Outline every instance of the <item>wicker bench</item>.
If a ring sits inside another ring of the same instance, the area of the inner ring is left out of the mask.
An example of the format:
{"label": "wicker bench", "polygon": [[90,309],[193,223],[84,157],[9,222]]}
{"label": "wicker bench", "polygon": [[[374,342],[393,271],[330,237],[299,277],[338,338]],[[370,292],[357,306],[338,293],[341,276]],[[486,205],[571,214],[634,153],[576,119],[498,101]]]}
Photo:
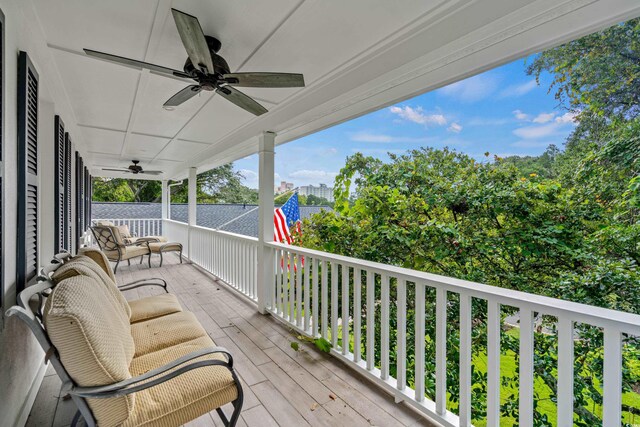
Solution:
{"label": "wicker bench", "polygon": [[[215,409],[226,426],[236,426],[243,400],[242,388],[233,367],[233,358],[224,348],[217,347],[192,313],[183,310],[175,296],[168,293],[127,302],[120,291],[142,286],[159,286],[167,290],[167,283],[161,279],[150,279],[117,286],[109,262],[101,251],[86,248],[81,255],[72,258],[68,254],[57,256],[53,263],[42,270],[37,284],[29,287],[18,295],[18,304],[7,311],[7,316],[16,316],[27,325],[36,337],[63,383],[63,392],[70,395],[79,409],[73,421],[75,427],[82,416],[89,426],[179,426]],[[230,402],[235,410],[228,419],[221,407]]]}

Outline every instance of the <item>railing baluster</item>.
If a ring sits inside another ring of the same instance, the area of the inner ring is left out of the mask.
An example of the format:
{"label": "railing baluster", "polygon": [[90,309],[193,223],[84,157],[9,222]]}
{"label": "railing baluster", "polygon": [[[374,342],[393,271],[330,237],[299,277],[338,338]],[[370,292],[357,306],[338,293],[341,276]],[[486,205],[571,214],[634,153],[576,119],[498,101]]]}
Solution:
{"label": "railing baluster", "polygon": [[436,293],[436,304],[435,308],[436,312],[436,358],[435,362],[436,382],[435,394],[436,412],[441,415],[445,414],[446,410],[447,397],[446,390],[446,372],[447,368],[446,363],[446,348],[447,308],[447,291],[442,288],[437,288]]}
{"label": "railing baluster", "polygon": [[295,300],[295,285],[294,256],[293,252],[289,251],[289,256],[287,268],[288,272],[288,290],[289,310],[288,319],[291,323],[295,322],[294,312]]}
{"label": "railing baluster", "polygon": [[382,273],[381,276],[381,378],[386,381],[389,377],[389,277],[386,273]]}
{"label": "railing baluster", "polygon": [[415,301],[415,373],[415,400],[419,402],[424,401],[425,395],[425,314],[425,285],[421,283],[416,282]]}
{"label": "railing baluster", "polygon": [[362,288],[361,283],[361,269],[357,267],[354,267],[354,299],[353,322],[354,347],[353,354],[354,362],[359,363],[361,360],[361,292]]}
{"label": "railing baluster", "polygon": [[310,300],[311,302],[310,293],[310,264],[311,260],[307,258],[308,259],[303,259],[304,263],[303,269],[304,281],[303,291],[304,301],[303,307],[304,311],[304,329],[306,333],[311,333],[310,322],[311,309]]}
{"label": "railing baluster", "polygon": [[350,335],[349,331],[349,268],[346,264],[341,264],[342,284],[342,319],[341,323],[342,341],[342,354],[346,356],[349,352]]}
{"label": "railing baluster", "polygon": [[487,427],[498,427],[500,424],[500,392],[501,388],[500,379],[500,326],[500,304],[493,300],[487,300],[488,310],[488,326],[487,349],[487,357],[488,359],[487,372],[488,379],[487,384]]}
{"label": "railing baluster", "polygon": [[280,290],[279,294],[280,302],[280,315],[284,318],[286,315],[287,308],[286,305],[286,288],[287,284],[286,282],[287,278],[285,269],[286,261],[286,251],[281,249],[280,254],[279,262],[280,274]]}
{"label": "railing baluster", "polygon": [[523,427],[533,427],[534,375],[533,369],[534,359],[534,314],[530,309],[522,308],[520,311],[520,331],[519,364],[519,425]]}
{"label": "railing baluster", "polygon": [[558,427],[573,427],[573,398],[574,366],[573,321],[565,316],[561,316],[558,320],[558,333],[557,337],[558,341],[558,362],[557,371],[558,375],[557,384],[557,423]]}
{"label": "railing baluster", "polygon": [[319,294],[318,296],[318,259],[313,257],[313,264],[312,273],[313,277],[312,284],[312,326],[313,324],[312,336],[316,337],[319,333],[318,316]]}
{"label": "railing baluster", "polygon": [[471,331],[472,309],[472,300],[471,296],[464,294],[460,294],[460,333],[459,356],[460,375],[459,418],[461,427],[466,427],[471,426]]}
{"label": "railing baluster", "polygon": [[406,352],[406,287],[407,282],[403,279],[399,278],[397,280],[397,358],[397,386],[398,390],[404,391],[406,387],[406,361],[407,357]]}
{"label": "railing baluster", "polygon": [[326,339],[328,339],[328,285],[327,262],[322,261],[320,262],[321,274],[321,336]]}
{"label": "railing baluster", "polygon": [[338,270],[336,262],[331,262],[331,328],[331,341],[334,348],[337,348],[338,336],[338,288],[337,284],[338,278]]}
{"label": "railing baluster", "polygon": [[605,327],[604,332],[604,349],[603,386],[603,427],[620,427],[621,421],[622,371],[621,332],[613,327]]}
{"label": "railing baluster", "polygon": [[302,324],[302,274],[301,257],[298,253],[296,256],[296,269],[295,267],[296,276],[296,326],[300,327],[304,326]]}
{"label": "railing baluster", "polygon": [[370,270],[366,270],[367,305],[366,310],[366,359],[367,369],[370,370],[374,369],[375,365],[375,287],[374,272]]}

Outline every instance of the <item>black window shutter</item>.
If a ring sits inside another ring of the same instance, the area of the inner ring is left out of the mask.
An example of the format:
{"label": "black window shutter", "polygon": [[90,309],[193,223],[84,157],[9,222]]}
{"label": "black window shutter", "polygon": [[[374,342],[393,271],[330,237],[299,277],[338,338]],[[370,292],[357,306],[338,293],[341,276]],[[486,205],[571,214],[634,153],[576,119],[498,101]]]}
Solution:
{"label": "black window shutter", "polygon": [[18,106],[17,110],[18,126],[18,183],[17,272],[17,288],[18,292],[24,289],[29,281],[36,276],[38,265],[38,197],[39,193],[38,182],[38,75],[26,52],[20,51],[18,61]]}
{"label": "black window shutter", "polygon": [[80,155],[78,151],[75,152],[76,180],[76,244],[78,249],[80,247],[81,239],[84,232],[84,188],[83,165],[82,157]]}
{"label": "black window shutter", "polygon": [[55,162],[54,194],[55,206],[54,211],[55,251],[58,252],[62,249],[66,249],[64,236],[65,230],[65,211],[66,207],[65,202],[65,172],[64,168],[65,164],[65,136],[64,123],[57,114],[54,119],[54,127],[55,137],[54,135]]}
{"label": "black window shutter", "polygon": [[[4,58],[5,52],[4,40],[5,18],[3,13],[0,9],[0,310],[4,305],[4,270],[5,272],[4,263],[4,215],[4,187],[3,185],[4,171],[3,157],[4,153],[4,104],[5,74],[4,70],[5,64]],[[3,316],[0,313],[0,318]],[[2,324],[0,321],[0,328]]]}
{"label": "black window shutter", "polygon": [[65,226],[64,231],[64,248],[71,252],[72,248],[72,217],[71,213],[72,205],[72,153],[71,147],[72,143],[68,133],[65,133],[65,145],[64,150],[65,154],[64,169],[64,184],[65,188],[64,199],[65,197],[64,222]]}

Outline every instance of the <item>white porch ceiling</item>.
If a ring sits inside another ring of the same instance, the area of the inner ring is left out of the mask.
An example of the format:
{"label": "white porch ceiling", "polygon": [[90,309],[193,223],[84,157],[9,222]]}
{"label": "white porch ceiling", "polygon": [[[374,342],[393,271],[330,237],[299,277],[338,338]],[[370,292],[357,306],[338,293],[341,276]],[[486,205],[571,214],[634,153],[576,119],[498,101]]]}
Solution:
{"label": "white porch ceiling", "polygon": [[[105,166],[127,166],[133,158],[141,160],[144,168],[165,170],[164,178],[184,177],[188,167],[210,168],[256,152],[258,134],[263,131],[277,131],[276,143],[280,144],[514,59],[640,14],[640,3],[636,0],[277,0],[262,1],[184,0],[30,0],[37,14],[81,134],[75,136],[94,175],[117,176],[99,170]],[[181,70],[187,57],[169,10],[173,7],[199,17],[205,33],[223,41],[220,53],[234,71],[271,71],[304,73],[307,88],[292,89],[241,89],[257,99],[271,111],[257,118],[207,91],[171,111],[163,110],[162,103],[186,85],[179,81],[86,57],[81,49],[89,48]]]}

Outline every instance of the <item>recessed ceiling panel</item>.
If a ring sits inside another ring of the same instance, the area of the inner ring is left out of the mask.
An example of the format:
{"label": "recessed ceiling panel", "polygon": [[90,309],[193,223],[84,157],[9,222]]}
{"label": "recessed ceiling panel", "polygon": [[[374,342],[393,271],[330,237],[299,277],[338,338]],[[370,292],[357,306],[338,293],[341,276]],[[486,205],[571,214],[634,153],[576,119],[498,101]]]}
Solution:
{"label": "recessed ceiling panel", "polygon": [[54,57],[79,124],[122,130],[126,130],[135,93],[137,88],[140,72],[132,69],[78,55],[56,50],[52,50]]}
{"label": "recessed ceiling panel", "polygon": [[[308,85],[370,48],[396,33],[415,20],[445,0],[406,0],[401,3],[390,1],[348,0],[306,1],[243,67],[241,71],[270,71],[303,73]],[[254,89],[246,89],[247,94],[274,100],[278,102],[294,93],[300,89]],[[366,12],[366,19],[361,18]]]}
{"label": "recessed ceiling panel", "polygon": [[125,144],[124,156],[132,159],[145,158],[154,158],[163,148],[169,141],[170,139],[144,135],[131,134]]}
{"label": "recessed ceiling panel", "polygon": [[219,96],[214,95],[206,105],[180,134],[179,138],[212,144],[240,126],[254,119],[256,116],[240,108],[223,98]]}
{"label": "recessed ceiling panel", "polygon": [[192,158],[209,146],[206,144],[178,140],[172,140],[157,157],[160,159],[164,159],[186,161]]}
{"label": "recessed ceiling panel", "polygon": [[169,98],[189,84],[149,73],[147,85],[139,102],[137,117],[133,128],[134,132],[150,134],[172,138],[198,110],[212,93],[204,91],[170,111],[164,110],[163,105]]}
{"label": "recessed ceiling panel", "polygon": [[76,0],[32,0],[36,7],[49,44],[77,51],[87,48],[143,60],[158,0],[116,0],[98,1]]}
{"label": "recessed ceiling panel", "polygon": [[[225,58],[232,71],[237,69],[251,54],[277,27],[301,0],[238,1],[210,0],[177,0],[172,2],[172,7],[198,17],[205,34],[218,38],[223,43],[219,54]],[[150,52],[149,61],[179,69],[183,67],[187,56],[174,23],[173,18],[169,15],[165,22],[157,52]]]}
{"label": "recessed ceiling panel", "polygon": [[120,154],[124,140],[125,133],[124,132],[101,129],[84,127],[81,128],[82,136],[82,144],[86,147],[89,152],[95,153]]}

